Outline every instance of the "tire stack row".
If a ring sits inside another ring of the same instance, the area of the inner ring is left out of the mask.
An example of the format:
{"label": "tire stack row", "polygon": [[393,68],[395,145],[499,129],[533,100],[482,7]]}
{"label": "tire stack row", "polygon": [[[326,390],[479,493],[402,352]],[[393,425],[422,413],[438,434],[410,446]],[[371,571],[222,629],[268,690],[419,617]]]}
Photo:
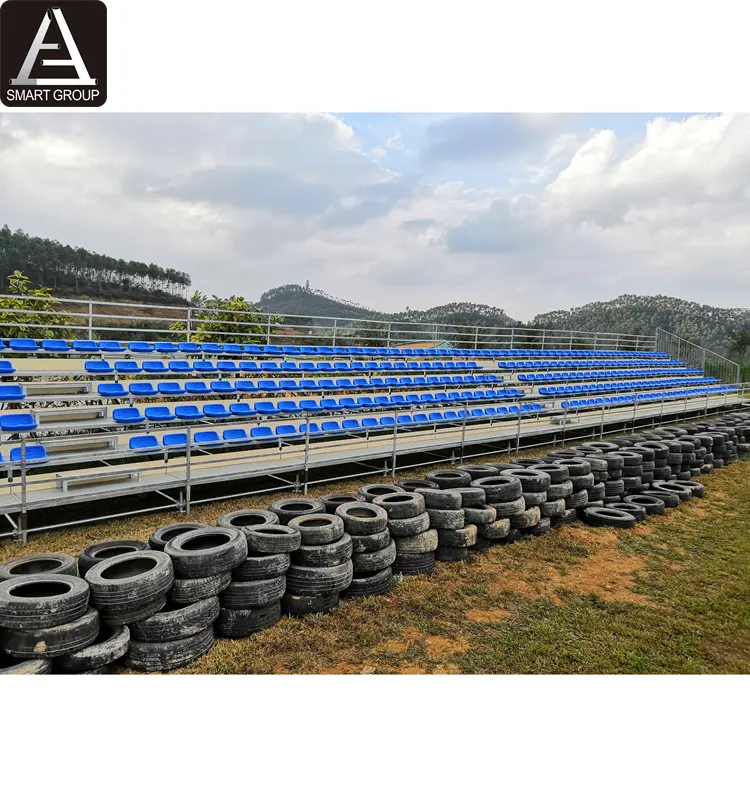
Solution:
{"label": "tire stack row", "polygon": [[[443,562],[463,562],[468,559],[470,549],[476,546],[478,537],[478,527],[470,518],[489,519],[489,512],[477,516],[470,513],[467,520],[467,510],[481,508],[486,505],[486,495],[482,489],[471,486],[472,475],[461,467],[454,470],[436,471],[427,474],[426,480],[431,485],[417,490],[424,497],[431,525],[437,531],[438,545],[435,554],[436,560]],[[441,509],[440,505],[449,505],[454,507]],[[440,491],[452,493],[449,495],[441,495]]]}
{"label": "tire stack row", "polygon": [[238,528],[246,538],[247,554],[244,560],[232,570],[231,579],[220,595],[220,609],[214,628],[216,637],[231,639],[245,638],[260,630],[274,625],[281,617],[281,601],[286,589],[286,574],[291,562],[290,553],[299,548],[301,541],[300,533],[292,527],[280,524],[278,516],[271,511],[256,509],[230,512],[217,520],[218,527]]}
{"label": "tire stack row", "polygon": [[341,503],[336,509],[336,514],[343,521],[345,531],[351,540],[352,548],[351,556],[353,572],[351,584],[340,594],[345,598],[367,597],[387,594],[391,591],[393,582],[392,566],[396,557],[396,547],[388,527],[388,513],[384,508],[372,502],[367,502],[362,495],[357,495],[357,500]]}
{"label": "tire stack row", "polygon": [[500,542],[506,539],[510,531],[510,521],[507,516],[503,517],[499,516],[497,508],[491,503],[496,502],[496,497],[492,495],[492,485],[486,486],[474,482],[495,477],[498,471],[493,465],[463,465],[455,468],[468,474],[470,478],[469,487],[457,490],[461,493],[466,526],[474,525],[477,529],[477,535],[474,547],[479,550],[486,550],[496,542]]}

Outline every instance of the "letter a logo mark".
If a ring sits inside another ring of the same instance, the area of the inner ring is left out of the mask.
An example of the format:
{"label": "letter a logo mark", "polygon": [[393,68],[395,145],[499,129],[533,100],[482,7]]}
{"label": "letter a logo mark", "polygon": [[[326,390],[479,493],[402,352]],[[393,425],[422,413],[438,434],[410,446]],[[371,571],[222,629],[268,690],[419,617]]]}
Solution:
{"label": "letter a logo mark", "polygon": [[[97,80],[91,78],[61,9],[56,7],[47,10],[19,72],[17,78],[10,80],[11,85],[66,86],[91,86],[97,84]],[[77,78],[30,78],[31,71],[41,50],[59,50],[61,46],[57,43],[43,43],[53,18],[59,29],[69,54],[69,59],[42,59],[41,66],[71,66],[76,70]]]}

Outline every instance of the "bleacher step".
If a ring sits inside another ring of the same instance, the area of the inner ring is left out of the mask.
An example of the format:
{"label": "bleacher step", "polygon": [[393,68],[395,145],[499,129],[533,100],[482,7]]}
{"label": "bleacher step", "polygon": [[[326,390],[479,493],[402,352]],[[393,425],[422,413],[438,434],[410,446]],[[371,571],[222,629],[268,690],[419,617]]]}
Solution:
{"label": "bleacher step", "polygon": [[40,424],[50,423],[51,422],[63,424],[101,419],[105,419],[107,415],[107,407],[93,407],[69,409],[67,408],[53,408],[45,408],[36,410],[34,414]]}
{"label": "bleacher step", "polygon": [[101,473],[73,476],[63,476],[59,474],[56,475],[56,487],[66,493],[70,487],[80,488],[84,486],[91,486],[99,484],[109,484],[119,481],[125,482],[134,481],[138,482],[142,481],[143,475],[142,471],[114,471]]}

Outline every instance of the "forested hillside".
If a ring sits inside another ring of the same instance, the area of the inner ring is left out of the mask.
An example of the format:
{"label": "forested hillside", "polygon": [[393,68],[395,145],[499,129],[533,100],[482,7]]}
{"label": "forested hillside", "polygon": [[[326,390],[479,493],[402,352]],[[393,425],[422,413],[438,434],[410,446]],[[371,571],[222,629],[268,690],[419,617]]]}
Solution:
{"label": "forested hillside", "polygon": [[727,353],[731,342],[729,336],[732,330],[741,330],[750,326],[750,308],[721,308],[661,295],[655,296],[623,295],[611,301],[596,302],[572,309],[555,311],[537,315],[528,325],[532,327],[559,328],[568,330],[610,332],[637,334],[653,334],[658,326],[683,338],[721,353]]}
{"label": "forested hillside", "polygon": [[117,259],[80,248],[62,244],[57,241],[31,236],[21,230],[11,231],[6,224],[0,231],[0,278],[4,283],[14,270],[19,270],[31,279],[36,285],[50,287],[58,297],[82,296],[94,299],[132,300],[163,304],[184,303],[191,281],[189,274],[170,268],[166,269],[152,263]]}

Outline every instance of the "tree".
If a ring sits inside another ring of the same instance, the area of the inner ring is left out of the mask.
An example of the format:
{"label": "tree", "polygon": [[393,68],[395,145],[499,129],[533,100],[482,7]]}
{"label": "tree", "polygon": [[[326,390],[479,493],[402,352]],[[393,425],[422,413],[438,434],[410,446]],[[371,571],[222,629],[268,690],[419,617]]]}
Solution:
{"label": "tree", "polygon": [[728,331],[728,335],[729,343],[728,348],[730,353],[736,356],[739,362],[743,361],[747,352],[750,347],[750,323],[746,326]]}
{"label": "tree", "polygon": [[[71,318],[65,316],[67,312],[60,312],[59,303],[52,295],[50,288],[44,287],[33,289],[30,279],[16,269],[8,278],[8,288],[10,295],[6,297],[0,297],[0,329],[6,338],[40,338],[44,339],[57,338],[70,339],[75,338],[75,331],[64,327],[71,325]],[[22,325],[22,323],[33,323],[34,327]]]}
{"label": "tree", "polygon": [[[234,296],[228,299],[223,299],[218,296],[208,296],[196,290],[190,300],[191,313],[190,340],[197,342],[241,343],[254,341],[265,334],[268,321],[262,309],[258,308],[241,296]],[[188,329],[186,321],[178,321],[169,328],[180,341],[185,338]],[[272,315],[269,320],[272,325],[282,323],[282,318]]]}

